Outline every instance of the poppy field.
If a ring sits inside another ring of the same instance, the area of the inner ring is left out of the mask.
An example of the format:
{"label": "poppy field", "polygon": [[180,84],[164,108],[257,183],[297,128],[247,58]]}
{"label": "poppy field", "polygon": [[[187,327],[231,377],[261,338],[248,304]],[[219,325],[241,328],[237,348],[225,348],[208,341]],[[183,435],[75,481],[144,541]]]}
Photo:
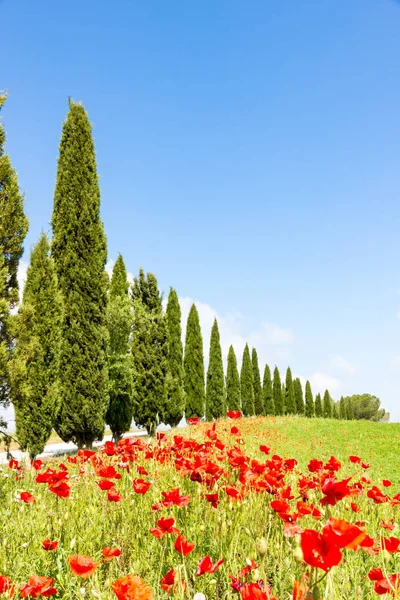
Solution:
{"label": "poppy field", "polygon": [[292,418],[243,418],[233,411],[228,418],[209,425],[192,420],[189,427],[158,435],[152,442],[137,438],[122,439],[117,446],[108,441],[100,451],[81,450],[77,454],[43,464],[39,459],[28,468],[14,460],[0,468],[0,598],[95,598],[108,600],[195,599],[280,600],[400,598],[400,485],[398,448],[400,440],[400,427],[396,424]]}

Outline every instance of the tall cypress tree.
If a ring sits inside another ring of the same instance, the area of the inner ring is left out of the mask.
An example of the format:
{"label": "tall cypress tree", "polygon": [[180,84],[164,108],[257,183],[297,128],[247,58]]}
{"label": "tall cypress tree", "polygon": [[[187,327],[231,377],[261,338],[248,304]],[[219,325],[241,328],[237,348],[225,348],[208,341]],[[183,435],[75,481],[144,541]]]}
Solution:
{"label": "tall cypress tree", "polygon": [[320,418],[323,416],[323,410],[321,396],[319,393],[316,395],[315,404],[315,417]]}
{"label": "tall cypress tree", "polygon": [[240,377],[241,399],[242,409],[244,416],[250,416],[254,415],[254,397],[252,364],[248,345],[246,344],[243,354]]}
{"label": "tall cypress tree", "polygon": [[263,384],[263,392],[264,414],[267,415],[275,415],[275,407],[274,403],[272,386],[271,373],[268,364],[266,364],[264,369]]}
{"label": "tall cypress tree", "polygon": [[146,427],[148,434],[154,436],[157,425],[165,419],[167,396],[168,343],[166,318],[162,310],[162,296],[158,288],[157,280],[154,274],[148,273],[145,282],[146,293],[142,298],[135,288],[138,286],[135,279],[133,295],[135,299],[133,303],[134,310],[132,340],[131,346],[133,369],[133,416],[137,425]]}
{"label": "tall cypress tree", "polygon": [[106,412],[109,404],[107,351],[108,335],[106,320],[107,294],[107,279],[105,271],[107,248],[103,225],[100,216],[100,195],[91,125],[83,105],[70,102],[69,111],[62,130],[52,221],[53,234],[52,251],[64,306],[63,336],[60,364],[62,395],[62,402],[56,426],[57,432],[64,441],[73,441],[80,447],[91,447],[94,440],[103,438]]}
{"label": "tall cypress tree", "polygon": [[302,386],[301,382],[299,378],[295,378],[293,386],[294,386],[294,390],[296,406],[296,410],[297,414],[302,415],[304,415],[305,411],[303,392]]}
{"label": "tall cypress tree", "polygon": [[315,410],[313,396],[310,383],[309,381],[306,382],[305,393],[306,398],[305,409],[305,413],[306,417],[310,418],[314,417],[314,414]]}
{"label": "tall cypress tree", "polygon": [[283,407],[281,387],[281,380],[279,370],[275,365],[273,380],[273,398],[275,409],[275,415],[283,415]]}
{"label": "tall cypress tree", "polygon": [[285,389],[286,387],[285,400],[285,414],[296,414],[296,403],[293,383],[291,371],[290,367],[288,367],[286,373],[286,384]]}
{"label": "tall cypress tree", "polygon": [[347,418],[346,415],[346,407],[344,398],[343,395],[340,399],[339,406],[339,417],[341,420],[345,420]]}
{"label": "tall cypress tree", "polygon": [[346,406],[347,418],[349,420],[354,420],[354,414],[352,402],[350,396],[347,400]]}
{"label": "tall cypress tree", "polygon": [[54,262],[49,255],[50,247],[46,236],[43,233],[38,242],[32,250],[22,302],[13,325],[16,343],[13,359],[10,363],[10,370],[12,386],[12,399],[15,410],[16,432],[21,449],[28,451],[32,460],[43,451],[52,429],[60,406],[59,365],[61,345],[62,309],[62,301],[58,286]]}
{"label": "tall cypress tree", "polygon": [[255,348],[253,348],[251,357],[252,361],[253,386],[254,404],[254,411],[255,415],[264,415],[264,407],[262,393],[261,380],[257,352]]}
{"label": "tall cypress tree", "polygon": [[241,410],[240,381],[235,352],[233,347],[231,344],[228,354],[226,384],[226,397],[227,409],[228,411]]}
{"label": "tall cypress tree", "polygon": [[167,385],[167,402],[164,419],[166,423],[174,427],[178,425],[183,416],[185,404],[185,397],[183,385],[184,370],[183,369],[183,349],[181,333],[181,309],[179,303],[178,296],[175,289],[171,288],[169,293],[166,314],[168,338],[168,362]]}
{"label": "tall cypress tree", "polygon": [[326,389],[324,394],[323,401],[323,414],[324,418],[332,418],[332,412],[333,410],[332,401],[329,393]]}
{"label": "tall cypress tree", "polygon": [[186,419],[192,417],[203,417],[205,408],[204,360],[202,336],[198,312],[194,303],[190,310],[187,322],[185,345],[184,364],[184,386],[186,394],[186,402],[185,413]]}
{"label": "tall cypress tree", "polygon": [[[23,197],[19,190],[17,175],[11,164],[10,158],[5,152],[5,144],[6,138],[4,126],[0,121],[0,404],[6,405],[10,399],[9,373],[7,364],[10,357],[10,352],[13,342],[9,326],[9,320],[10,310],[14,308],[18,302],[18,281],[17,277],[19,261],[23,253],[23,244],[28,228],[28,220],[24,213],[24,206]],[[6,100],[6,94],[0,94],[0,112]]]}
{"label": "tall cypress tree", "polygon": [[333,401],[332,404],[332,418],[337,419],[339,419],[339,408],[338,403],[337,403]]}
{"label": "tall cypress tree", "polygon": [[225,402],[224,373],[219,331],[217,321],[215,318],[211,332],[209,361],[207,374],[206,397],[206,417],[208,421],[222,417],[225,413]]}
{"label": "tall cypress tree", "polygon": [[129,296],[129,285],[125,266],[122,255],[119,255],[113,269],[109,293],[107,312],[107,323],[109,335],[109,344],[108,348],[109,360],[109,391],[110,401],[106,416],[106,421],[112,432],[114,441],[118,442],[124,432],[129,431],[132,422],[133,412],[132,365],[132,357],[129,351],[130,336],[132,328],[132,317],[131,304]]}

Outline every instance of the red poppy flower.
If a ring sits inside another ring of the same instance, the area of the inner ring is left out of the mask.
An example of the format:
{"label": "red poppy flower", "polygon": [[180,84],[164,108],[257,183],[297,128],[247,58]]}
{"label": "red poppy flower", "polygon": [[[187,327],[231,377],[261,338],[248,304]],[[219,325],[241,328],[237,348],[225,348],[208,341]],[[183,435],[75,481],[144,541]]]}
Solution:
{"label": "red poppy flower", "polygon": [[301,535],[301,546],[303,553],[304,561],[311,566],[320,568],[326,571],[340,563],[342,556],[340,549],[326,536],[320,534],[316,531],[312,530],[305,530]]}
{"label": "red poppy flower", "polygon": [[242,414],[241,411],[237,410],[227,411],[227,416],[231,419],[237,419],[241,418]]}
{"label": "red poppy flower", "polygon": [[105,491],[109,490],[115,486],[115,482],[104,479],[101,480],[97,482],[97,483],[101,490]]}
{"label": "red poppy flower", "polygon": [[45,539],[42,543],[42,549],[49,551],[55,550],[58,546],[59,542],[55,540],[56,541],[52,541],[48,539]]}
{"label": "red poppy flower", "polygon": [[308,587],[305,583],[299,581],[295,581],[294,584],[292,600],[312,600],[312,595],[309,588]]}
{"label": "red poppy flower", "polygon": [[95,571],[99,563],[94,562],[92,558],[88,556],[78,554],[70,557],[69,556],[68,560],[72,573],[82,578],[87,578],[92,575]]}
{"label": "red poppy flower", "polygon": [[148,476],[149,473],[148,473],[144,467],[139,465],[139,466],[136,467],[137,471],[140,475]]}
{"label": "red poppy flower", "polygon": [[394,590],[399,589],[400,585],[400,574],[394,574],[386,578],[380,568],[373,568],[368,574],[369,579],[375,582],[374,587],[375,592],[380,595],[389,594],[387,593],[393,594]]}
{"label": "red poppy flower", "polygon": [[36,598],[39,596],[48,597],[57,594],[57,590],[53,587],[54,579],[50,577],[43,577],[36,575],[32,575],[29,579],[27,584],[23,585],[20,589],[20,595],[24,598],[29,596],[32,598]]}
{"label": "red poppy flower", "polygon": [[239,431],[238,427],[234,426],[232,427],[231,428],[230,432],[232,435],[236,435],[240,436],[241,434],[240,429]]}
{"label": "red poppy flower", "polygon": [[57,482],[49,486],[49,490],[53,493],[55,494],[59,497],[68,498],[70,495],[70,488],[66,482],[64,481],[57,481]]}
{"label": "red poppy flower", "polygon": [[346,548],[356,550],[360,549],[364,540],[368,537],[367,534],[358,527],[344,520],[341,520],[331,517],[323,530],[323,536],[327,537],[331,542],[340,548]]}
{"label": "red poppy flower", "polygon": [[273,500],[270,505],[273,510],[279,513],[286,513],[290,510],[290,506],[286,501],[282,500]]}
{"label": "red poppy flower", "polygon": [[116,557],[119,557],[121,554],[121,552],[118,548],[114,547],[105,547],[102,551],[103,558],[103,562],[109,561]]}
{"label": "red poppy flower", "polygon": [[21,467],[19,467],[19,462],[17,460],[13,459],[11,459],[8,465],[10,469],[17,470]]}
{"label": "red poppy flower", "polygon": [[168,592],[169,594],[172,589],[173,589],[175,582],[175,574],[174,569],[171,569],[171,570],[167,572],[165,576],[161,579],[161,583],[162,589]]}
{"label": "red poppy flower", "polygon": [[117,454],[118,450],[113,441],[106,441],[104,447],[104,451],[107,455],[108,456],[112,456]]}
{"label": "red poppy flower", "polygon": [[320,501],[323,506],[329,505],[334,506],[337,502],[341,500],[345,497],[351,494],[351,490],[348,484],[351,478],[352,477],[341,481],[337,481],[332,478],[328,479],[324,484],[322,488],[322,492],[326,496]]}
{"label": "red poppy flower", "polygon": [[313,459],[309,462],[308,466],[308,470],[311,472],[317,473],[322,472],[323,466],[323,462],[319,460],[315,459]]}
{"label": "red poppy flower", "polygon": [[266,445],[260,445],[259,450],[260,448],[260,451],[268,455],[270,452],[270,447]]}
{"label": "red poppy flower", "polygon": [[178,487],[168,491],[161,492],[164,499],[161,504],[165,507],[169,507],[175,505],[179,507],[184,507],[188,505],[190,501],[190,496],[182,496]]}
{"label": "red poppy flower", "polygon": [[134,492],[140,494],[144,494],[147,492],[151,485],[150,483],[145,481],[142,479],[136,479],[132,481],[133,485]]}
{"label": "red poppy flower", "polygon": [[189,543],[187,539],[183,536],[179,535],[176,540],[174,546],[174,547],[182,556],[186,556],[192,552],[195,546],[195,544],[193,543]]}
{"label": "red poppy flower", "polygon": [[384,487],[388,487],[392,486],[392,482],[389,480],[384,479],[382,482],[382,483]]}
{"label": "red poppy flower", "polygon": [[257,583],[246,583],[241,586],[239,590],[240,594],[242,600],[270,600],[270,596],[265,591],[261,589],[260,585]]}
{"label": "red poppy flower", "polygon": [[96,473],[99,477],[106,478],[110,478],[119,479],[121,478],[121,474],[117,473],[114,466],[113,465],[109,465],[107,466],[103,466],[99,467],[96,471]]}
{"label": "red poppy flower", "polygon": [[362,512],[361,511],[361,509],[353,502],[351,502],[350,507],[351,505],[351,510],[356,513]]}
{"label": "red poppy flower", "polygon": [[218,492],[213,493],[205,494],[205,497],[208,502],[210,502],[213,507],[214,508],[218,508],[219,497]]}
{"label": "red poppy flower", "polygon": [[151,588],[139,577],[130,574],[115,581],[111,584],[111,588],[119,600],[153,600],[153,594]]}
{"label": "red poppy flower", "polygon": [[382,548],[391,554],[393,554],[399,552],[400,540],[394,537],[389,537],[391,538],[383,538],[382,541]]}
{"label": "red poppy flower", "polygon": [[42,468],[43,464],[43,463],[40,459],[36,459],[31,463],[33,468],[37,471],[38,471]]}
{"label": "red poppy flower", "polygon": [[21,493],[20,494],[20,498],[23,502],[28,503],[35,503],[36,501],[33,495],[28,492],[23,492]]}
{"label": "red poppy flower", "polygon": [[12,581],[9,577],[1,575],[0,576],[0,595],[8,593],[9,597],[12,597],[14,594],[14,585]]}
{"label": "red poppy flower", "polygon": [[361,460],[358,456],[354,456],[354,455],[349,457],[349,461],[355,464],[359,464],[361,461]]}
{"label": "red poppy flower", "polygon": [[389,497],[383,494],[381,490],[376,486],[373,486],[367,493],[367,497],[371,499],[377,504],[381,504],[387,502],[389,499]]}
{"label": "red poppy flower", "polygon": [[118,492],[118,491],[114,489],[110,489],[108,492],[107,497],[110,502],[117,502],[121,501],[122,497]]}
{"label": "red poppy flower", "polygon": [[163,537],[166,533],[177,534],[181,532],[173,526],[175,522],[174,518],[167,518],[163,517],[158,520],[157,524],[157,528],[150,529],[150,533],[159,539]]}
{"label": "red poppy flower", "polygon": [[189,425],[197,425],[200,421],[200,417],[192,417],[186,420]]}
{"label": "red poppy flower", "polygon": [[196,576],[200,576],[206,573],[214,573],[224,562],[224,558],[220,559],[213,565],[211,557],[207,555],[199,562],[196,571]]}

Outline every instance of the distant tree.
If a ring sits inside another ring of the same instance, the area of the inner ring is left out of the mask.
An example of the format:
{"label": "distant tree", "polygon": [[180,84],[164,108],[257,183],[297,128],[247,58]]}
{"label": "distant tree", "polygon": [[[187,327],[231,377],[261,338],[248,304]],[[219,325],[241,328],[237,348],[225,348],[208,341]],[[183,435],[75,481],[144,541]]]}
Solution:
{"label": "distant tree", "polygon": [[332,418],[332,410],[333,412],[332,400],[328,391],[327,389],[324,394],[323,401],[323,414],[324,418]]}
{"label": "distant tree", "polygon": [[310,383],[309,381],[306,382],[305,393],[306,397],[305,410],[305,415],[310,418],[314,417],[315,411],[313,396]]}
{"label": "distant tree", "polygon": [[296,405],[296,410],[297,414],[302,415],[304,415],[305,411],[305,410],[302,385],[300,380],[301,379],[297,378],[294,381],[294,390]]}
{"label": "distant tree", "polygon": [[319,393],[316,395],[315,404],[315,417],[319,418],[323,417],[323,410],[321,396]]}
{"label": "distant tree", "polygon": [[186,419],[192,417],[203,417],[205,409],[205,393],[203,343],[198,312],[194,303],[190,310],[187,322],[184,361],[184,386],[186,394],[186,402],[185,413]]}
{"label": "distant tree", "polygon": [[226,388],[226,396],[227,410],[231,411],[236,410],[241,410],[240,393],[240,381],[236,357],[232,344],[229,349],[228,356],[227,365]]}
{"label": "distant tree", "polygon": [[179,424],[183,416],[185,405],[185,396],[183,384],[184,375],[183,360],[183,349],[181,333],[181,311],[177,293],[172,287],[169,293],[166,314],[168,341],[168,362],[167,385],[167,401],[164,419],[165,423],[175,427]]}
{"label": "distant tree", "polygon": [[339,403],[335,402],[332,402],[332,418],[337,419],[339,419],[340,418],[339,413]]}
{"label": "distant tree", "polygon": [[140,283],[135,279],[133,294],[134,302],[133,329],[131,346],[133,371],[133,416],[137,425],[146,427],[148,434],[154,436],[157,424],[164,420],[166,410],[167,394],[166,378],[168,367],[168,343],[166,319],[162,310],[162,296],[158,288],[157,280],[154,274],[148,273],[144,283],[148,294],[142,297],[137,288]]}
{"label": "distant tree", "polygon": [[252,364],[248,345],[246,344],[243,354],[240,378],[241,394],[241,399],[242,409],[244,416],[249,416],[254,415],[254,401],[253,378]]}
{"label": "distant tree", "polygon": [[28,451],[31,461],[43,451],[50,435],[60,407],[60,396],[59,375],[62,322],[62,301],[53,260],[49,255],[50,247],[46,235],[42,234],[39,240],[32,250],[22,302],[13,324],[16,345],[10,367],[12,398],[15,410],[16,433],[21,449]]}
{"label": "distant tree", "polygon": [[110,401],[106,415],[106,421],[111,430],[115,444],[119,441],[124,433],[130,429],[133,417],[132,356],[130,352],[130,339],[133,319],[129,294],[129,285],[125,266],[122,255],[119,255],[114,266],[109,291],[107,311],[107,324],[109,335],[108,355],[109,359],[109,393]]}
{"label": "distant tree", "polygon": [[[18,265],[23,253],[23,243],[28,230],[28,220],[24,213],[24,200],[18,185],[17,173],[12,166],[9,156],[5,151],[6,134],[3,125],[0,121],[0,406],[6,406],[10,400],[10,387],[8,365],[13,343],[9,325],[10,310],[15,309],[19,299],[18,280]],[[0,111],[6,100],[6,94],[0,94]]]}
{"label": "distant tree", "polygon": [[261,380],[257,352],[255,348],[253,348],[251,357],[252,361],[253,387],[254,401],[254,413],[257,415],[264,415],[264,409],[262,393]]}
{"label": "distant tree", "polygon": [[290,367],[288,367],[286,373],[285,399],[285,414],[296,414],[296,403],[293,383],[291,371]]}
{"label": "distant tree", "polygon": [[281,380],[279,371],[276,366],[274,370],[273,385],[273,398],[275,409],[275,415],[282,415],[283,413],[282,391],[281,390]]}
{"label": "distant tree", "polygon": [[343,399],[344,403],[350,403],[352,407],[354,419],[362,419],[376,422],[389,420],[390,416],[383,407],[381,409],[381,403],[379,398],[373,395],[367,394],[357,394]]}
{"label": "distant tree", "polygon": [[71,101],[68,114],[63,126],[58,163],[52,219],[53,234],[51,252],[56,268],[59,286],[63,299],[64,315],[60,364],[61,394],[62,401],[55,428],[60,437],[66,442],[72,441],[80,447],[91,447],[93,442],[103,437],[106,413],[109,405],[108,384],[108,334],[106,318],[107,300],[107,277],[105,271],[107,255],[107,243],[100,215],[100,194],[92,129],[87,113],[82,105]]}
{"label": "distant tree", "polygon": [[267,415],[275,415],[275,409],[273,397],[273,393],[271,375],[270,369],[267,363],[265,366],[263,380],[263,392],[264,414]]}
{"label": "distant tree", "polygon": [[346,405],[344,397],[343,396],[340,398],[339,407],[339,417],[341,420],[345,420],[347,418],[346,411]]}
{"label": "distant tree", "polygon": [[354,418],[354,413],[353,408],[352,401],[351,397],[347,397],[346,399],[345,397],[346,412],[347,416],[347,420],[353,420]]}
{"label": "distant tree", "polygon": [[211,332],[209,361],[207,373],[206,398],[206,417],[208,421],[222,417],[225,413],[225,401],[224,374],[221,345],[217,320],[215,318]]}

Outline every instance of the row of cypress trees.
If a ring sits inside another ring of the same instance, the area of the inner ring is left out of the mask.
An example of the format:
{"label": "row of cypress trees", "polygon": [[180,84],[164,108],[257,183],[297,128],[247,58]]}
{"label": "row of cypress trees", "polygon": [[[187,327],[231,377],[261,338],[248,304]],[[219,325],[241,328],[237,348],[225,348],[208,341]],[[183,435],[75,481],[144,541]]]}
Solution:
{"label": "row of cypress trees", "polygon": [[[262,384],[256,350],[244,349],[240,374],[233,346],[229,348],[226,379],[224,372],[218,324],[215,319],[211,333],[208,369],[205,377],[202,333],[197,309],[194,303],[189,312],[184,351],[181,332],[181,312],[177,292],[171,288],[165,312],[156,277],[141,270],[130,287],[122,255],[117,258],[110,281],[106,273],[107,243],[100,215],[100,195],[91,125],[82,104],[70,102],[68,115],[63,125],[54,198],[51,242],[44,233],[32,250],[22,302],[16,315],[11,314],[18,301],[17,269],[28,225],[15,173],[4,150],[4,128],[0,125],[0,303],[0,401],[14,403],[17,436],[22,448],[27,450],[32,458],[42,451],[53,427],[64,441],[88,447],[103,435],[106,422],[117,441],[130,426],[133,420],[153,435],[159,422],[176,426],[185,413],[186,418],[198,416],[211,420],[224,416],[227,410],[241,410],[245,416],[296,414],[346,418],[351,417],[347,407],[333,403],[327,391],[322,402],[318,394],[314,403],[309,381],[306,385],[305,403],[300,379],[293,379],[289,368],[283,386],[277,367],[272,375],[266,365]],[[6,98],[0,96],[0,108]]]}

